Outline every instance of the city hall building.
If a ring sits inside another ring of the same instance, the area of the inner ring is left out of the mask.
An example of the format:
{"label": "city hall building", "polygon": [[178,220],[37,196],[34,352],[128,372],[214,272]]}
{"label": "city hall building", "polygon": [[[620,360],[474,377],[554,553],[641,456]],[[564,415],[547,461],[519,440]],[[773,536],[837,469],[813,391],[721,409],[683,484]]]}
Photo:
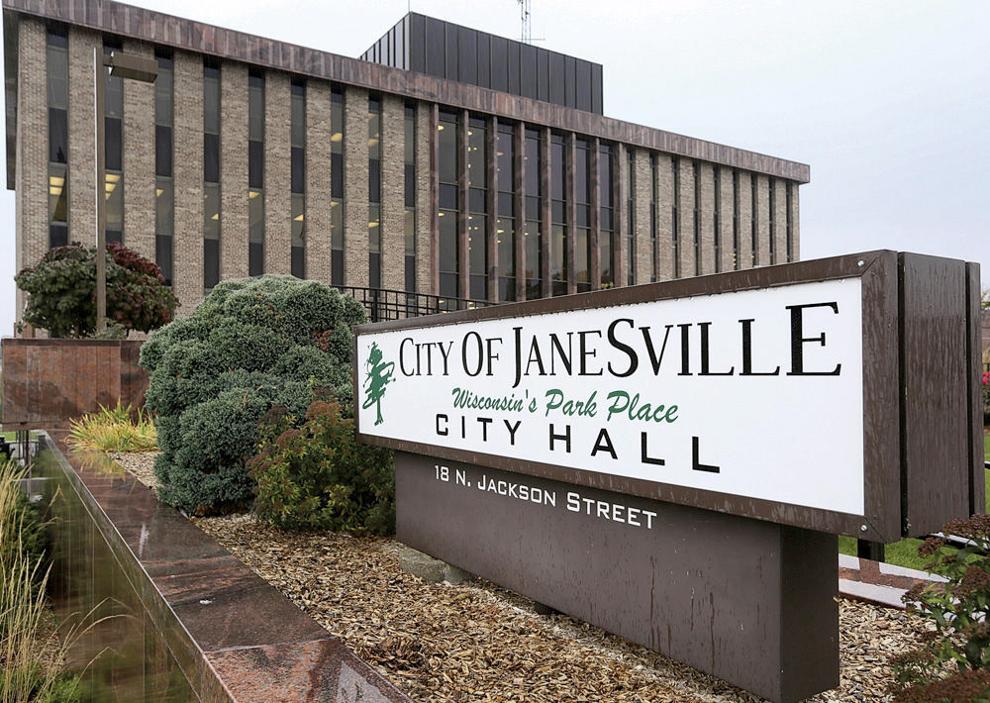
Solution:
{"label": "city hall building", "polygon": [[[605,117],[602,65],[411,13],[355,59],[104,0],[3,0],[8,188],[16,191],[16,268],[34,264],[49,248],[70,242],[95,243],[97,191],[106,201],[106,234],[158,263],[187,314],[219,280],[270,273],[291,274],[365,292],[386,290],[433,300],[438,308],[551,296],[786,262],[799,257],[799,186],[810,179],[807,165]],[[158,74],[154,84],[105,75],[105,182],[96,183],[94,50],[155,58]]]}

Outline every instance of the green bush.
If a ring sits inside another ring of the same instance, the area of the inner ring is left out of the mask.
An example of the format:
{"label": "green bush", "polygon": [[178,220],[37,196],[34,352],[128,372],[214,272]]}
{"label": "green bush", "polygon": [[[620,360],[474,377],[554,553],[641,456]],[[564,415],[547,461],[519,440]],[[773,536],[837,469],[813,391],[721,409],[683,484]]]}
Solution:
{"label": "green bush", "polygon": [[[95,248],[73,244],[49,250],[36,266],[26,268],[15,276],[16,286],[30,295],[23,316],[25,321],[38,328],[47,330],[52,337],[90,337],[94,335],[96,323],[96,277]],[[118,331],[117,336],[125,336],[129,330],[148,332],[173,320],[177,300],[155,264],[117,242],[108,244],[106,255],[107,299],[107,319],[110,327]]]}
{"label": "green bush", "polygon": [[316,399],[336,399],[348,413],[353,392],[351,386],[352,326],[365,320],[362,305],[324,284],[283,275],[220,282],[190,317],[174,322],[154,332],[141,349],[141,364],[150,374],[145,406],[155,413],[161,455],[155,460],[162,500],[195,514],[222,512],[246,506],[253,498],[254,484],[246,468],[246,461],[255,454],[259,438],[259,420],[275,407],[301,422],[308,406]]}
{"label": "green bush", "polygon": [[957,550],[944,550],[945,540],[930,536],[919,548],[919,555],[927,558],[926,569],[947,577],[947,582],[920,583],[908,591],[903,598],[909,612],[917,613],[934,626],[934,630],[920,635],[917,647],[903,653],[892,662],[896,680],[895,701],[971,700],[947,695],[964,684],[966,690],[978,685],[990,690],[990,625],[985,618],[990,603],[990,515],[978,514],[966,519],[950,521],[942,531],[968,539],[969,545]]}
{"label": "green bush", "polygon": [[317,401],[311,405],[306,415],[306,423],[295,429],[283,418],[270,416],[262,432],[264,438],[259,455],[250,462],[250,472],[257,482],[255,509],[259,517],[277,526],[290,529],[320,529],[387,534],[394,530],[394,482],[391,451],[357,443],[353,421],[342,417],[338,404]]}

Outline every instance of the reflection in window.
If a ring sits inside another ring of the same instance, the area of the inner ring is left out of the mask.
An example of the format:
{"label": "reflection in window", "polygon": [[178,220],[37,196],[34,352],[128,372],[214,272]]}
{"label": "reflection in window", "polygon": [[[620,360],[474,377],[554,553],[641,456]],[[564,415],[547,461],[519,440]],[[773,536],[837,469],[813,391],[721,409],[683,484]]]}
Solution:
{"label": "reflection in window", "polygon": [[158,73],[154,86],[155,96],[155,163],[156,175],[155,198],[155,252],[156,261],[167,283],[171,285],[173,274],[174,238],[173,134],[173,124],[174,102],[173,87],[174,69],[171,53],[166,50],[158,50],[156,54]]}
{"label": "reflection in window", "polygon": [[264,274],[265,213],[264,206],[264,148],[265,126],[265,76],[259,69],[250,69],[248,86],[248,183],[249,257],[248,266],[250,277]]}
{"label": "reflection in window", "polygon": [[551,222],[552,226],[550,246],[550,273],[552,285],[552,295],[565,295],[568,291],[568,276],[566,256],[567,226],[567,209],[565,179],[565,144],[564,135],[552,134],[550,148]]}
{"label": "reflection in window", "polygon": [[[105,152],[105,192],[106,202],[105,206],[106,220],[105,230],[107,242],[123,242],[124,181],[122,156],[123,140],[123,78],[111,75],[109,71],[105,71]],[[122,47],[119,41],[106,39],[103,48],[106,57],[115,52],[120,52]]]}
{"label": "reflection in window", "polygon": [[775,183],[773,179],[768,179],[768,211],[769,247],[769,264],[777,264],[776,245],[775,241],[776,235],[776,230],[775,203],[776,205]]}
{"label": "reflection in window", "polygon": [[211,57],[204,57],[203,89],[204,93],[204,271],[204,290],[209,291],[220,281],[220,245],[221,227],[220,192],[220,63]]}
{"label": "reflection in window", "polygon": [[382,106],[380,96],[370,95],[368,101],[368,154],[369,190],[368,194],[369,204],[368,239],[369,263],[369,286],[373,288],[382,288],[381,256],[382,252],[381,193],[381,138]]}
{"label": "reflection in window", "polygon": [[591,289],[590,261],[591,257],[590,221],[591,195],[590,143],[583,139],[577,139],[575,147],[575,162],[574,166],[576,223],[575,230],[575,279],[578,292],[585,292]]}
{"label": "reflection in window", "polygon": [[733,242],[732,265],[732,270],[739,270],[740,266],[740,260],[739,256],[740,246],[740,212],[739,189],[739,172],[733,168],[732,177],[732,238]]}
{"label": "reflection in window", "polygon": [[49,248],[68,244],[67,198],[68,192],[67,165],[68,161],[68,124],[67,120],[68,98],[68,35],[61,31],[49,30],[47,34],[46,50],[48,121],[48,149]]}
{"label": "reflection in window", "polygon": [[416,147],[416,106],[412,104],[407,104],[404,109],[404,204],[405,208],[403,228],[404,246],[404,283],[406,292],[416,292],[416,169],[415,165]]}
{"label": "reflection in window", "polygon": [[627,285],[634,285],[636,281],[635,275],[637,260],[635,229],[635,195],[636,189],[635,166],[635,153],[630,149],[627,153],[627,235]]}
{"label": "reflection in window", "polygon": [[441,296],[456,298],[460,297],[460,288],[458,250],[458,220],[459,210],[457,177],[459,168],[458,147],[458,120],[456,114],[442,111],[439,115],[438,133],[439,223],[439,292]]}
{"label": "reflection in window", "polygon": [[468,193],[468,236],[467,240],[469,268],[469,297],[478,300],[487,299],[487,248],[488,240],[486,208],[487,202],[487,125],[485,119],[471,117],[468,123],[468,161],[467,165]]}
{"label": "reflection in window", "polygon": [[714,165],[714,211],[713,224],[714,228],[713,239],[715,266],[715,272],[721,272],[721,253],[722,248],[721,235],[721,221],[722,215],[721,208],[722,204],[721,191],[721,169],[719,165]]}
{"label": "reflection in window", "polygon": [[615,243],[613,223],[613,179],[614,169],[613,154],[614,150],[611,144],[602,144],[599,149],[598,170],[598,176],[600,196],[600,210],[599,257],[600,275],[599,286],[605,288],[614,286],[614,259]]}
{"label": "reflection in window", "polygon": [[535,129],[526,129],[524,147],[525,203],[525,225],[523,233],[523,244],[525,252],[526,299],[534,299],[542,297],[541,263],[542,259],[542,186],[541,179],[542,165],[540,132]]}
{"label": "reflection in window", "polygon": [[[658,160],[657,155],[651,153],[650,158],[651,183],[650,200],[650,239],[651,247],[650,254],[651,258],[650,277],[650,282],[656,282],[659,277],[658,265],[659,255],[659,218],[657,198],[658,192]],[[676,227],[676,197],[672,206],[673,210],[673,234],[675,257],[677,236]]]}
{"label": "reflection in window", "polygon": [[701,275],[702,271],[701,216],[700,212],[701,190],[701,169],[699,161],[694,161],[692,165],[693,167],[693,178],[694,192],[692,213],[693,215],[693,244],[695,268],[694,275]]}
{"label": "reflection in window", "polygon": [[300,78],[291,81],[290,94],[290,163],[291,219],[291,274],[299,278],[305,278],[305,211],[306,189],[305,185],[306,171],[305,158],[306,136],[306,82]]}
{"label": "reflection in window", "polygon": [[675,279],[681,276],[680,262],[679,212],[680,190],[680,183],[679,162],[677,158],[671,158],[671,171],[673,187],[672,210],[672,250],[674,269],[673,274]]}
{"label": "reflection in window", "polygon": [[786,186],[786,229],[785,233],[786,237],[786,258],[787,262],[791,262],[795,259],[793,254],[794,250],[793,246],[794,242],[793,235],[793,183],[787,181]]}
{"label": "reflection in window", "polygon": [[335,85],[331,87],[331,133],[330,137],[331,159],[330,168],[331,192],[331,281],[335,284],[339,285],[344,283],[344,230],[343,226],[344,190],[344,164],[343,145],[344,123],[344,93],[342,87]]}
{"label": "reflection in window", "polygon": [[495,232],[497,238],[499,277],[499,300],[507,301],[516,300],[516,278],[515,263],[516,247],[515,202],[515,157],[514,138],[515,126],[508,124],[500,124],[497,131],[495,149],[498,190],[496,206],[497,216]]}
{"label": "reflection in window", "polygon": [[752,259],[751,264],[754,268],[759,265],[758,237],[758,180],[754,173],[750,176],[751,210],[750,232],[751,238],[751,251]]}

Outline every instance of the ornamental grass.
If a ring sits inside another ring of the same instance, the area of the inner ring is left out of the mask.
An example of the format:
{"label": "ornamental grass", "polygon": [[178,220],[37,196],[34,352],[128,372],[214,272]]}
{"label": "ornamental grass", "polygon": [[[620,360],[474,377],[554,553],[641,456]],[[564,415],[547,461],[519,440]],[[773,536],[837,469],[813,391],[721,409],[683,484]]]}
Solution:
{"label": "ornamental grass", "polygon": [[119,402],[113,408],[101,406],[98,412],[86,414],[70,423],[69,442],[77,448],[109,452],[144,452],[157,450],[157,437],[155,424],[146,412],[139,408],[135,410],[128,405],[124,406]]}

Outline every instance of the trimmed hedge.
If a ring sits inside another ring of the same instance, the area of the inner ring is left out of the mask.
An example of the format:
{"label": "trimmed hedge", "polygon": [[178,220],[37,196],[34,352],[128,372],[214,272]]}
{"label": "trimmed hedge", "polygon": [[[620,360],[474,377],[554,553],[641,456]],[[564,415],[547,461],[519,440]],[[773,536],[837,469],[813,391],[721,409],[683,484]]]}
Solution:
{"label": "trimmed hedge", "polygon": [[140,363],[150,376],[145,405],[155,413],[161,455],[155,460],[162,500],[193,514],[211,514],[245,507],[253,498],[254,484],[246,469],[246,461],[255,454],[259,438],[259,421],[274,407],[301,421],[314,399],[335,400],[349,413],[353,394],[351,381],[352,327],[366,319],[362,305],[322,283],[272,275],[219,283],[190,317],[178,320],[155,332],[142,347]]}

